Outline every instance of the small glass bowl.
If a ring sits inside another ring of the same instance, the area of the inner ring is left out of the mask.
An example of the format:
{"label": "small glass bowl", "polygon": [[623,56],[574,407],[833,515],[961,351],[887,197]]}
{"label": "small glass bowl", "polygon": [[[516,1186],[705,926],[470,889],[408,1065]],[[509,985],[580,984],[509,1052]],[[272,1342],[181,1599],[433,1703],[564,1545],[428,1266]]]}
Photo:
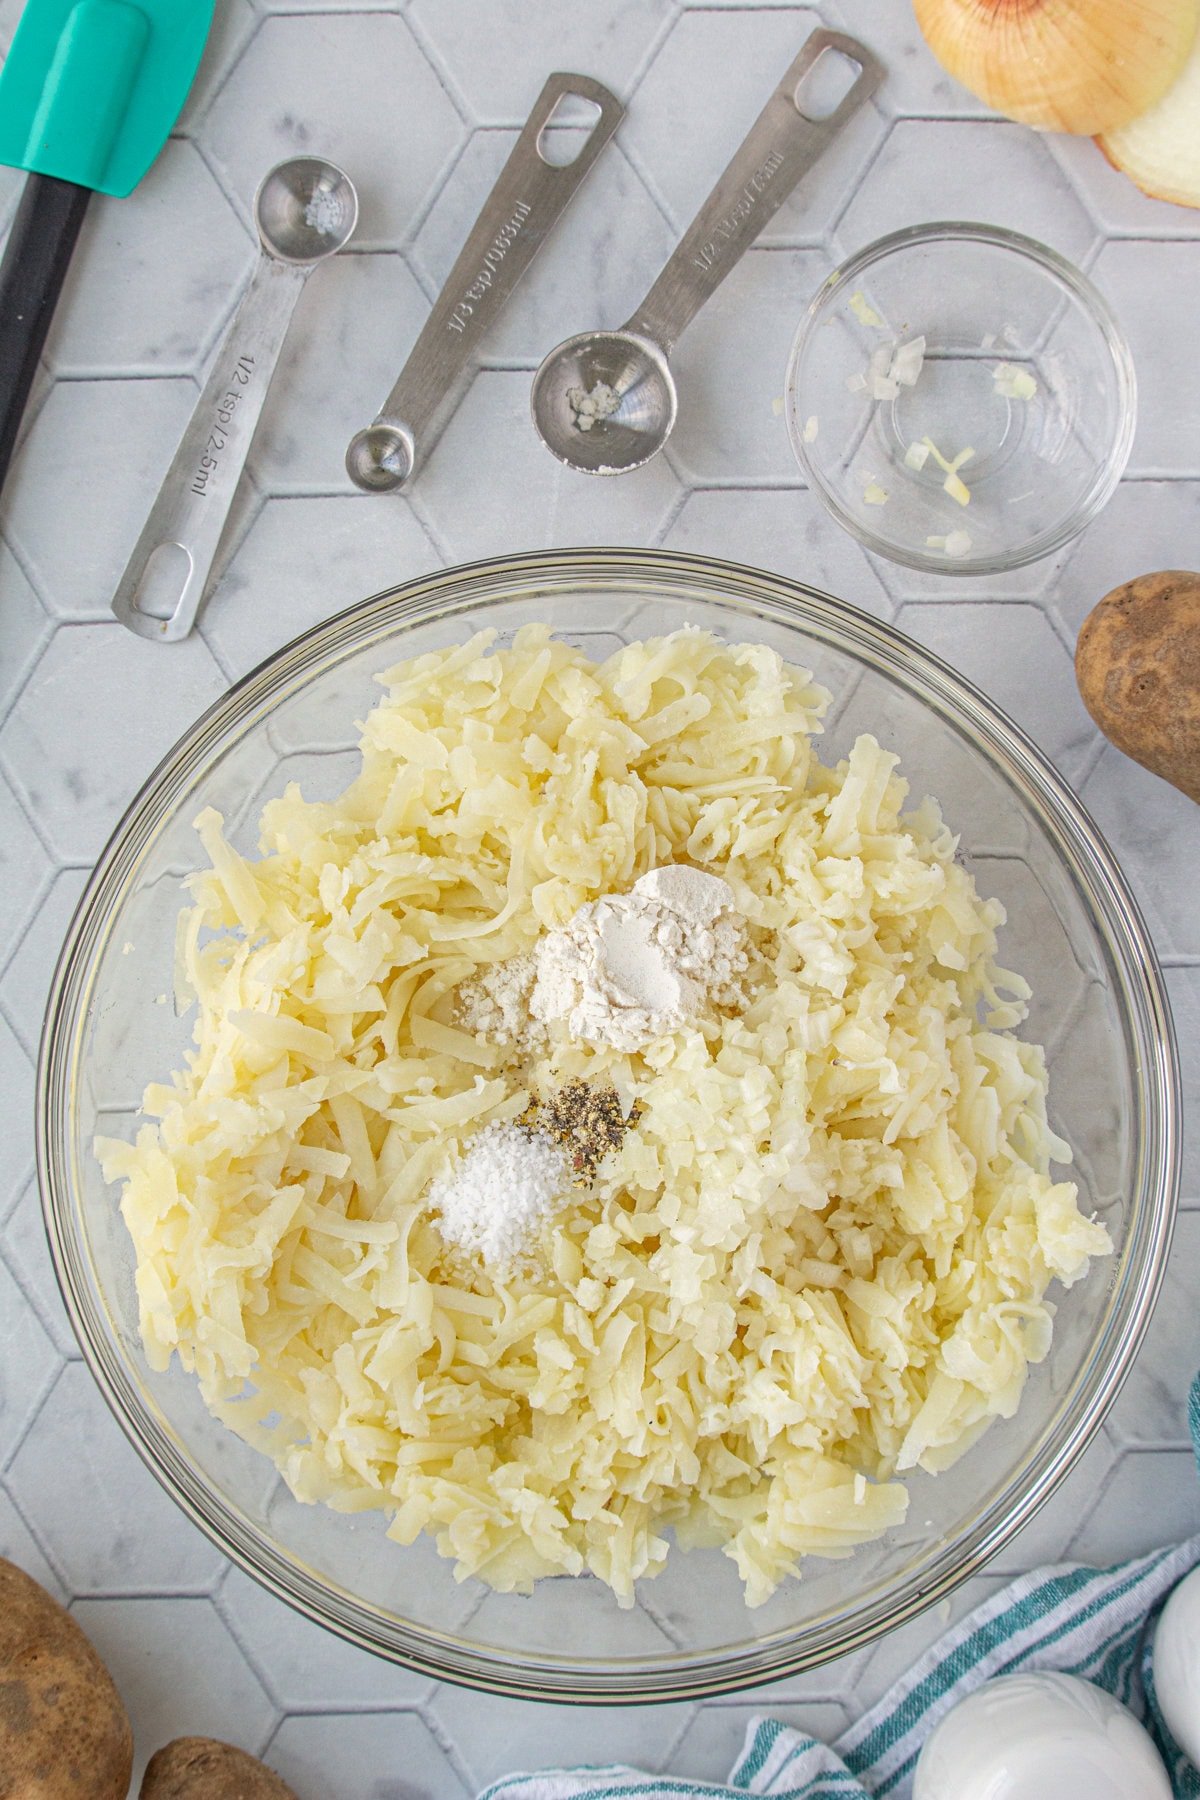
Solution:
{"label": "small glass bowl", "polygon": [[[869,549],[906,566],[941,573],[996,573],[1051,555],[1083,529],[1109,499],[1127,464],[1136,424],[1136,378],[1128,343],[1106,302],[1088,280],[1056,252],[1023,235],[979,224],[950,221],[897,231],[857,252],[828,278],[814,298],[797,332],[787,372],[786,403],[790,440],[803,473],[837,520]],[[923,336],[925,353],[915,382],[891,372],[895,350]],[[958,497],[947,490],[951,463],[970,450],[957,467]]]}

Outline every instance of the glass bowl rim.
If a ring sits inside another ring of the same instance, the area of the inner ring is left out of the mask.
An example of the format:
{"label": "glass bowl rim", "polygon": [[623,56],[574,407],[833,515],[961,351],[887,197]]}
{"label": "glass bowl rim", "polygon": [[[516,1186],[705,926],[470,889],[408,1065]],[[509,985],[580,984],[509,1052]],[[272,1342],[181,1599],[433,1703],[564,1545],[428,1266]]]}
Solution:
{"label": "glass bowl rim", "polygon": [[[1091,278],[1058,251],[1027,234],[975,221],[949,220],[904,227],[873,240],[840,263],[821,284],[800,319],[789,354],[785,379],[785,419],[791,448],[804,477],[837,522],[865,548],[895,564],[942,576],[1005,574],[1051,555],[1078,536],[1110,500],[1129,462],[1137,424],[1137,376],[1131,349],[1115,312]],[[1045,529],[1018,549],[990,555],[948,559],[898,544],[851,513],[824,477],[803,436],[797,390],[800,362],[814,332],[819,312],[834,291],[898,251],[925,244],[981,242],[1036,264],[1066,287],[1098,326],[1112,361],[1118,392],[1119,422],[1117,435],[1083,499],[1056,525]]]}
{"label": "glass bowl rim", "polygon": [[[1180,1073],[1163,977],[1139,909],[1095,824],[1054,767],[997,706],[941,659],[891,626],[814,587],[730,561],[662,550],[582,548],[494,557],[433,572],[362,600],[295,638],[240,679],[179,738],[130,803],[96,863],[69,927],[47,1003],[37,1068],[36,1137],[38,1183],[56,1277],[80,1349],[113,1415],[151,1472],[186,1514],[233,1562],[296,1610],[351,1642],[423,1675],[507,1697],[607,1705],[648,1704],[728,1693],[795,1674],[861,1647],[924,1611],[985,1565],[1037,1511],[1072,1467],[1116,1397],[1147,1327],[1166,1267],[1180,1179]],[[1023,1463],[1001,1493],[952,1543],[899,1585],[810,1627],[688,1655],[584,1661],[522,1651],[519,1657],[385,1614],[307,1567],[299,1552],[284,1551],[215,1488],[143,1394],[141,1374],[119,1348],[73,1218],[83,1207],[71,1164],[75,1056],[96,970],[94,953],[107,940],[121,895],[194,775],[314,671],[329,672],[373,643],[402,636],[405,625],[462,616],[530,589],[560,594],[585,584],[623,588],[644,581],[646,599],[666,585],[680,598],[689,589],[791,627],[875,669],[953,724],[1015,785],[1023,805],[1042,821],[1077,880],[1119,978],[1120,1010],[1137,1046],[1139,1142],[1126,1259],[1110,1283],[1107,1313],[1069,1392],[1071,1414],[1062,1402]]]}

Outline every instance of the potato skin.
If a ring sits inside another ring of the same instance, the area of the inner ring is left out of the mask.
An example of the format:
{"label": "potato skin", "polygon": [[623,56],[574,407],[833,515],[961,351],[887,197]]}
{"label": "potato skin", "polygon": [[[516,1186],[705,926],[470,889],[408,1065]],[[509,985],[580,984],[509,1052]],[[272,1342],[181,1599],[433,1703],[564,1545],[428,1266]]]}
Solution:
{"label": "potato skin", "polygon": [[1095,723],[1117,748],[1200,803],[1200,574],[1184,571],[1164,571],[1142,576],[1109,592],[1088,615],[1077,640],[1075,663],[1079,692]]}
{"label": "potato skin", "polygon": [[0,1800],[126,1800],[132,1770],[133,1740],[129,1719],[110,1674],[80,1627],[42,1587],[17,1566],[0,1558]]}
{"label": "potato skin", "polygon": [[140,1800],[298,1800],[292,1789],[255,1757],[234,1746],[206,1737],[185,1737],[171,1741],[154,1755],[147,1767],[140,1791]]}

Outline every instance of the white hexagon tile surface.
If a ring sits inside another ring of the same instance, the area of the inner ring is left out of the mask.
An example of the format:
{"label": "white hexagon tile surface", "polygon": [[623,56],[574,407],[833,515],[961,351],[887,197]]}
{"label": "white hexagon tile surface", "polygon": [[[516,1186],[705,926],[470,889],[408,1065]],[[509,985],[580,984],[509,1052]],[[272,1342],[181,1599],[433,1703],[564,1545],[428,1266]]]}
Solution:
{"label": "white hexagon tile surface", "polygon": [[[1192,351],[1200,273],[1200,216],[1143,198],[1086,142],[1045,140],[994,118],[943,76],[921,44],[905,0],[826,0],[809,7],[728,0],[218,0],[218,28],[174,139],[134,197],[92,205],[0,511],[0,1546],[73,1605],[122,1685],[144,1757],[170,1735],[205,1730],[268,1753],[306,1800],[455,1800],[516,1763],[615,1758],[712,1779],[729,1771],[746,1719],[759,1708],[832,1735],[945,1624],[929,1616],[856,1657],[778,1687],[697,1707],[595,1714],[482,1698],[392,1669],[324,1634],[231,1568],[160,1491],[124,1441],[75,1350],[50,1271],[32,1176],[32,1066],[51,966],[90,861],[158,756],[221,689],[288,638],[362,594],[450,561],[544,544],[652,543],[728,554],[825,585],[932,646],[1000,700],[1078,785],[1130,874],[1168,968],[1193,1128],[1200,1108],[1200,832],[1193,804],[1101,744],[1074,694],[1070,652],[1081,618],[1107,588],[1145,569],[1196,562],[1200,543],[1200,365]],[[1121,315],[1136,355],[1143,407],[1128,480],[1080,542],[1035,569],[975,583],[913,574],[873,560],[837,530],[799,480],[778,406],[789,339],[808,295],[842,254],[900,223],[941,216],[992,219],[1039,235],[1090,269]],[[528,371],[560,335],[621,317],[639,297],[778,72],[818,16],[872,40],[892,70],[881,93],[730,280],[677,352],[681,415],[669,455],[626,481],[597,484],[563,471],[540,450],[528,423]],[[192,642],[173,650],[142,645],[108,617],[108,598],[254,255],[248,203],[267,165],[301,148],[334,155],[360,182],[363,226],[349,256],[313,277],[256,445],[214,598]],[[492,340],[435,457],[405,500],[368,500],[349,491],[341,460],[345,435],[378,407],[543,77],[552,67],[577,67],[608,81],[630,104],[619,138]],[[1200,1157],[1188,1146],[1183,1214],[1164,1297],[1136,1368],[1102,1433],[1048,1506],[991,1570],[954,1598],[954,1615],[1035,1559],[1124,1556],[1200,1526],[1200,1490],[1186,1445],[1183,1393],[1200,1357]],[[9,217],[17,183],[3,176],[0,221]],[[0,51],[18,8],[0,0]]]}

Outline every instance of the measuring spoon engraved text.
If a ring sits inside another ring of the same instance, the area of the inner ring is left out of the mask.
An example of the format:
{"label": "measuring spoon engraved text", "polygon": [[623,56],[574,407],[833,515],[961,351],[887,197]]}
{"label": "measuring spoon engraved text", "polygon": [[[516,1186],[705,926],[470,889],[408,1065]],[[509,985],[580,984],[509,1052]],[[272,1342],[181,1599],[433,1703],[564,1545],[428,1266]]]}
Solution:
{"label": "measuring spoon engraved text", "polygon": [[297,157],[280,164],[266,175],[255,197],[254,215],[262,250],[255,271],[213,363],[210,374],[113,599],[112,611],[132,632],[157,641],[176,641],[188,635],[204,598],[216,553],[296,302],[314,265],[344,248],[356,225],[358,205],[353,183],[337,165],[312,157]]}
{"label": "measuring spoon engraved text", "polygon": [[[624,107],[608,89],[590,77],[557,72],[549,77],[425,324],[392,391],[374,422],[356,434],[347,449],[346,468],[358,487],[377,492],[401,488],[436,441],[458,402],[461,380],[479,344],[624,115]],[[559,167],[547,161],[541,138],[558,104],[568,96],[580,96],[600,109],[588,137],[571,163]]]}
{"label": "measuring spoon engraved text", "polygon": [[[679,337],[839,130],[882,81],[883,68],[863,45],[839,32],[820,29],[810,36],[639,308],[621,329],[574,335],[548,354],[535,375],[531,397],[533,422],[544,443],[561,462],[584,473],[615,474],[642,466],[662,448],[674,425],[678,397],[668,358]],[[852,84],[827,116],[811,119],[801,109],[801,88],[825,52],[835,52],[858,68]]]}

